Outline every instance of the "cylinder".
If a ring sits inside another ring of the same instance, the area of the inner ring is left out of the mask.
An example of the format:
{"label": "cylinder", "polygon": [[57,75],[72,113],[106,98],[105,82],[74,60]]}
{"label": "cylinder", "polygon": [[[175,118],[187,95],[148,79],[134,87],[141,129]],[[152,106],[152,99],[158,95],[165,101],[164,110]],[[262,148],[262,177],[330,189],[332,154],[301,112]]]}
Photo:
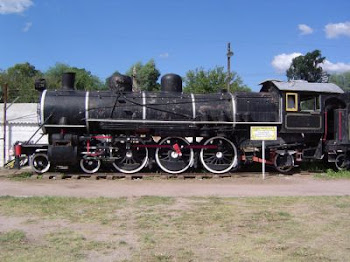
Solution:
{"label": "cylinder", "polygon": [[67,72],[62,75],[62,90],[74,90],[75,78],[75,73],[73,72]]}
{"label": "cylinder", "polygon": [[161,79],[161,91],[168,92],[182,92],[182,79],[179,75],[175,74],[165,74]]}

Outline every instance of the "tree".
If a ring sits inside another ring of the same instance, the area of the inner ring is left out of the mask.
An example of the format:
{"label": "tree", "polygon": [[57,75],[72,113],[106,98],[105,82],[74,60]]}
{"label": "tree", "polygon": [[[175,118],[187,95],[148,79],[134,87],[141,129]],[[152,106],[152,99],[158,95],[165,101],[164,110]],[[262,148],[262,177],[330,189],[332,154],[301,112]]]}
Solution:
{"label": "tree", "polygon": [[350,91],[350,71],[339,74],[336,74],[330,75],[329,82],[333,83],[337,85],[343,89],[345,91]]}
{"label": "tree", "polygon": [[56,63],[55,66],[49,68],[45,73],[45,77],[47,80],[49,90],[50,89],[57,89],[61,88],[61,84],[62,74],[66,72],[72,72],[76,73],[75,80],[75,86],[77,90],[100,90],[105,89],[105,85],[102,82],[98,77],[91,74],[91,72],[83,68],[72,67],[68,65],[61,63]]}
{"label": "tree", "polygon": [[27,62],[21,64],[17,64],[12,67],[8,68],[6,71],[2,72],[2,80],[3,84],[8,82],[8,101],[15,101],[24,103],[27,102],[37,102],[39,96],[38,92],[34,88],[34,84],[36,79],[42,77],[42,73],[38,70],[36,70],[34,66]]}
{"label": "tree", "polygon": [[[191,70],[186,73],[185,81],[185,85],[184,92],[203,93],[212,93],[217,92],[225,88],[226,88],[226,83],[227,75],[223,67],[215,67],[214,69],[206,70],[202,68],[198,68],[194,70]],[[243,91],[250,92],[250,88],[243,84],[242,80],[235,72],[231,72],[231,80],[229,90],[230,92]]]}
{"label": "tree", "polygon": [[305,80],[309,82],[321,82],[324,75],[324,72],[321,66],[325,59],[325,57],[322,57],[320,50],[314,50],[313,52],[309,52],[304,56],[299,56],[294,58],[290,67],[286,72],[288,80]]}
{"label": "tree", "polygon": [[135,76],[137,85],[141,90],[150,91],[156,91],[160,90],[160,84],[157,82],[160,75],[160,71],[156,68],[155,61],[152,59],[149,61],[144,65],[140,62],[137,63],[132,66],[126,73],[126,75],[131,76],[133,76],[135,71],[136,75]]}

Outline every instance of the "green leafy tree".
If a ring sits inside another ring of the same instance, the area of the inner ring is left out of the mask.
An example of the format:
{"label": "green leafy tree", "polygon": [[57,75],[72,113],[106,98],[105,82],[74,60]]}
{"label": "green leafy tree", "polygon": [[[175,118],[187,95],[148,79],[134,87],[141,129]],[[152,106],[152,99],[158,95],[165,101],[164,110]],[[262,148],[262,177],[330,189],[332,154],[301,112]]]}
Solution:
{"label": "green leafy tree", "polygon": [[39,96],[38,92],[34,88],[34,84],[36,79],[42,77],[42,73],[38,70],[34,66],[27,62],[25,63],[17,64],[9,68],[1,73],[1,80],[2,84],[8,83],[8,101],[13,101],[25,103],[26,102],[37,102]]}
{"label": "green leafy tree", "polygon": [[61,88],[61,82],[63,73],[68,72],[72,72],[76,73],[75,80],[75,88],[78,90],[99,90],[107,88],[97,76],[92,75],[92,73],[83,68],[72,67],[68,65],[60,63],[56,63],[55,66],[49,68],[45,73],[45,77],[47,80],[49,90],[50,89],[57,89]]}
{"label": "green leafy tree", "polygon": [[334,83],[340,87],[345,91],[350,91],[350,71],[339,74],[336,74],[330,75],[329,80],[329,82]]}
{"label": "green leafy tree", "polygon": [[158,81],[160,75],[160,71],[156,68],[155,61],[152,59],[143,65],[141,62],[139,62],[133,65],[126,73],[129,76],[133,76],[135,72],[136,83],[138,87],[142,90],[149,91],[155,91],[160,90],[160,84],[156,81]]}
{"label": "green leafy tree", "polygon": [[[202,68],[198,68],[194,70],[191,70],[186,73],[185,81],[185,85],[184,92],[203,93],[212,93],[217,92],[227,87],[226,81],[227,77],[227,73],[225,72],[223,67],[215,67],[214,69],[206,70]],[[235,72],[231,72],[231,79],[229,89],[230,92],[243,91],[249,92],[251,89],[245,85],[244,85],[242,80]]]}
{"label": "green leafy tree", "polygon": [[325,72],[323,70],[321,66],[325,59],[325,57],[322,57],[320,50],[314,50],[313,52],[309,52],[304,56],[299,56],[294,58],[290,67],[286,72],[288,80],[304,80],[310,82],[322,82],[323,77],[325,76]]}

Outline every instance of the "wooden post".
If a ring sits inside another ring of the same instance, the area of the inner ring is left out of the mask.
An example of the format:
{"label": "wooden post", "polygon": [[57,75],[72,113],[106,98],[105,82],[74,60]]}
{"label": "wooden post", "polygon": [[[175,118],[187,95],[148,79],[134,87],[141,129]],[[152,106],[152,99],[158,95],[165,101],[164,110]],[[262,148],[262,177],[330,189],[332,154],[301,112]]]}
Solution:
{"label": "wooden post", "polygon": [[5,166],[6,162],[6,135],[7,117],[7,97],[8,89],[7,82],[4,86],[3,95],[4,106],[3,109],[3,166]]}

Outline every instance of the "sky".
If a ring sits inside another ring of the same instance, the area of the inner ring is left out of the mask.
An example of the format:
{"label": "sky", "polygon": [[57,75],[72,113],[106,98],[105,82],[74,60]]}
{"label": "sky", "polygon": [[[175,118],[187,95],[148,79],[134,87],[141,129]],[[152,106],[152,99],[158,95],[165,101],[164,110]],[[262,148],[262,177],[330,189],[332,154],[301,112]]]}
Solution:
{"label": "sky", "polygon": [[350,0],[344,0],[263,0],[102,0],[0,0],[0,69],[4,70],[18,63],[28,62],[41,71],[45,71],[58,62],[85,69],[103,80],[116,71],[124,73],[136,62],[146,63],[153,58],[161,74],[174,73],[184,76],[187,71],[201,67],[207,70],[227,65],[227,43],[230,42],[234,54],[231,60],[231,70],[235,71],[249,87],[255,91],[259,91],[259,83],[267,79],[277,79],[286,80],[285,72],[294,57],[319,49],[326,58],[323,68],[330,73],[339,73],[350,70]]}

